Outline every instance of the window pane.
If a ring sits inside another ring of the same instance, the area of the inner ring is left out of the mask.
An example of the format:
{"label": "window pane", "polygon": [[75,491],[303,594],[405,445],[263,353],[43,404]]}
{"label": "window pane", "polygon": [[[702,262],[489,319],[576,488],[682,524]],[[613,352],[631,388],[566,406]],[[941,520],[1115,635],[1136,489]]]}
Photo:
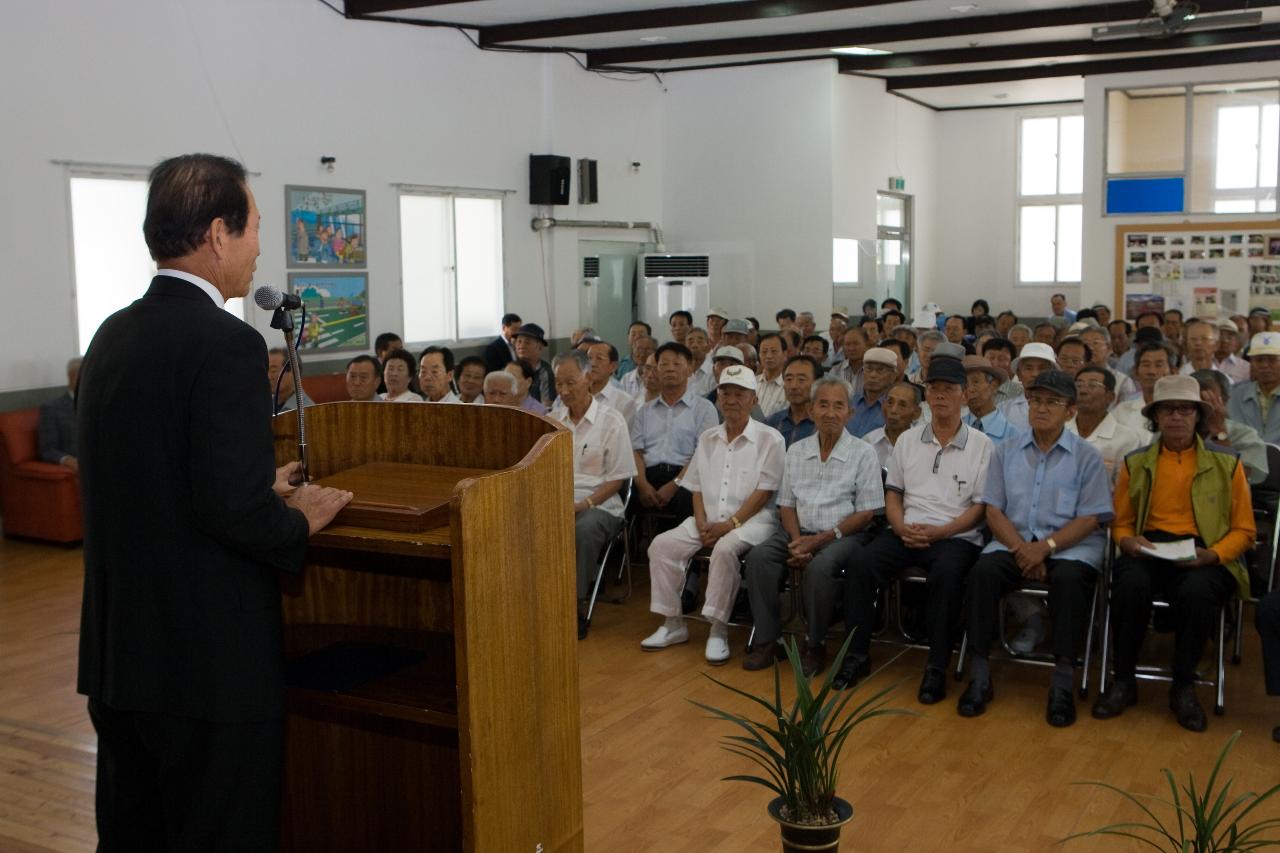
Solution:
{"label": "window pane", "polygon": [[446,197],[407,195],[400,198],[403,308],[403,333],[405,342],[420,342],[452,339],[453,314],[450,226],[450,200]]}
{"label": "window pane", "polygon": [[840,238],[833,238],[833,283],[846,284],[858,282],[858,242],[852,239]]}
{"label": "window pane", "polygon": [[491,334],[494,324],[503,315],[502,204],[499,199],[481,198],[456,198],[455,203],[455,219],[457,259],[458,339],[485,337]]}
{"label": "window pane", "polygon": [[1020,191],[1022,195],[1054,195],[1057,188],[1057,165],[1058,119],[1051,117],[1027,119],[1022,120],[1021,157],[1020,172],[1021,176]]}
{"label": "window pane", "polygon": [[894,228],[902,228],[903,224],[905,201],[899,197],[883,194],[877,194],[877,225]]}
{"label": "window pane", "polygon": [[1256,202],[1252,199],[1227,199],[1215,201],[1214,208],[1214,213],[1252,213],[1257,211]]}
{"label": "window pane", "polygon": [[1277,183],[1277,166],[1280,159],[1280,146],[1277,141],[1280,134],[1280,104],[1271,104],[1263,107],[1260,149],[1260,173],[1259,187],[1275,187]]}
{"label": "window pane", "polygon": [[1083,116],[1067,116],[1060,119],[1059,183],[1058,192],[1064,195],[1081,193],[1083,188]]}
{"label": "window pane", "polygon": [[141,179],[108,179],[72,177],[70,181],[76,299],[80,353],[85,353],[99,326],[106,317],[143,295],[156,268],[146,247],[142,229],[146,206],[147,182]]}
{"label": "window pane", "polygon": [[1252,188],[1256,186],[1258,171],[1258,106],[1248,105],[1244,106],[1224,107],[1218,109],[1215,187],[1219,189]]}
{"label": "window pane", "polygon": [[1081,282],[1082,254],[1082,205],[1060,205],[1058,209],[1057,234],[1057,280],[1061,282]]}
{"label": "window pane", "polygon": [[1258,212],[1274,212],[1277,210],[1277,206],[1275,197],[1270,197],[1272,198],[1262,200],[1258,204]]}
{"label": "window pane", "polygon": [[1055,268],[1055,208],[1051,206],[1023,206],[1020,213],[1019,258],[1019,279],[1023,282],[1045,282],[1054,280]]}

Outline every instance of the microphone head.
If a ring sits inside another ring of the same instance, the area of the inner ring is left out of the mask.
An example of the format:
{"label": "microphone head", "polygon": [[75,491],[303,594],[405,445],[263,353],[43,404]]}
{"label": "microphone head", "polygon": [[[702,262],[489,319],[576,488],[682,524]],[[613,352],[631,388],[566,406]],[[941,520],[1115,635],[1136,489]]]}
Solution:
{"label": "microphone head", "polygon": [[264,310],[273,310],[281,306],[284,301],[284,294],[278,289],[269,285],[263,285],[256,288],[254,295],[254,300],[258,307]]}

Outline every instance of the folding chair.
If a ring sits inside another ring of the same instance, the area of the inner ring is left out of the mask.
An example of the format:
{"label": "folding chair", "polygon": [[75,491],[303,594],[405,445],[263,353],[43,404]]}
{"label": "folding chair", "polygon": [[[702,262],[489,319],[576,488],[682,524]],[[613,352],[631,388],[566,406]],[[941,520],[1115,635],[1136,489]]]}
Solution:
{"label": "folding chair", "polygon": [[627,582],[627,590],[623,596],[612,599],[605,599],[611,603],[619,604],[629,599],[632,592],[632,579],[630,567],[630,525],[625,515],[625,511],[630,502],[632,491],[632,481],[629,477],[618,491],[624,507],[623,523],[618,532],[606,544],[601,554],[587,610],[587,621],[590,623],[602,584],[608,561],[616,545],[621,544],[622,556],[618,577],[619,581],[625,571]]}
{"label": "folding chair", "polygon": [[[1261,591],[1253,590],[1254,594],[1249,600],[1237,599],[1235,636],[1232,663],[1238,665],[1241,661],[1245,603],[1256,605],[1261,597],[1275,588],[1277,556],[1277,548],[1280,543],[1280,446],[1268,443],[1266,448],[1268,471],[1267,479],[1251,488],[1252,501],[1257,533],[1253,555],[1262,564],[1257,567],[1266,579],[1265,587]],[[1258,575],[1251,572],[1255,583]]]}

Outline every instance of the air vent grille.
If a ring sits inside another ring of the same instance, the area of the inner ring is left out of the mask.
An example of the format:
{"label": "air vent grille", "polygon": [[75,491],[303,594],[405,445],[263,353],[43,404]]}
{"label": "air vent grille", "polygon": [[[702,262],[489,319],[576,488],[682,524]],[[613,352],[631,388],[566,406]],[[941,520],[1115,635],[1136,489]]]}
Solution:
{"label": "air vent grille", "polygon": [[644,260],[644,273],[645,278],[662,277],[707,277],[709,273],[709,257],[705,255],[671,255],[667,256],[647,256]]}

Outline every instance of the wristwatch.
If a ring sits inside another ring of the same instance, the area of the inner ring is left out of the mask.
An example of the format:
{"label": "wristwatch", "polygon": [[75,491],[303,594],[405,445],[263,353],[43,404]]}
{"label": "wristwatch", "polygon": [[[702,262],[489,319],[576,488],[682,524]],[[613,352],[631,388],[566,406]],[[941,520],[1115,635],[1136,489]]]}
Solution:
{"label": "wristwatch", "polygon": [[1228,438],[1228,434],[1225,430],[1219,432],[1215,434],[1214,438],[1218,441],[1226,441]]}
{"label": "wristwatch", "polygon": [[1057,544],[1053,538],[1049,536],[1045,541],[1049,548],[1049,552],[1051,555],[1055,553],[1057,549]]}
{"label": "wristwatch", "polygon": [[839,540],[843,538],[843,535],[838,525],[832,528],[832,530],[835,540]]}

